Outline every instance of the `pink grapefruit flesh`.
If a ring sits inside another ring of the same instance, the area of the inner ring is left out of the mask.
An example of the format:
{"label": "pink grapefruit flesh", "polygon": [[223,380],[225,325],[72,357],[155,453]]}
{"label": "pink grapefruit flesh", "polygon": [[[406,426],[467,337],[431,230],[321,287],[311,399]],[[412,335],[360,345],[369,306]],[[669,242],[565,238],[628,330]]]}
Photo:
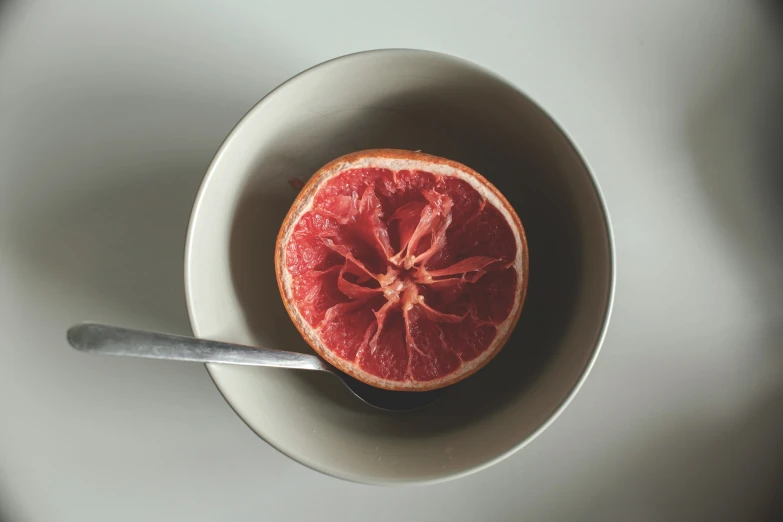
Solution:
{"label": "pink grapefruit flesh", "polygon": [[339,369],[368,384],[389,390],[422,391],[444,387],[466,378],[489,362],[505,344],[519,317],[527,287],[528,258],[524,230],[516,213],[500,192],[478,173],[459,163],[426,154],[400,150],[382,149],[363,151],[338,158],[320,169],[302,189],[283,223],[277,240],[275,257],[276,275],[285,307],[299,331],[316,352]]}

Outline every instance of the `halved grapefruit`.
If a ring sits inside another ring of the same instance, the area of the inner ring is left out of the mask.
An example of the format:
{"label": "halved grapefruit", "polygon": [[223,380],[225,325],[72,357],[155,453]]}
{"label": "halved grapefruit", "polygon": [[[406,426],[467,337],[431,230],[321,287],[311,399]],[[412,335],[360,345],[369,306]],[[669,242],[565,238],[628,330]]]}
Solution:
{"label": "halved grapefruit", "polygon": [[524,230],[519,218],[504,196],[480,174],[457,162],[417,152],[379,148],[342,156],[319,169],[301,190],[284,221],[276,243],[275,262],[276,276],[284,304],[299,332],[318,354],[342,371],[370,385],[390,390],[423,391],[448,386],[474,373],[489,362],[505,344],[519,317],[527,287],[528,259]]}

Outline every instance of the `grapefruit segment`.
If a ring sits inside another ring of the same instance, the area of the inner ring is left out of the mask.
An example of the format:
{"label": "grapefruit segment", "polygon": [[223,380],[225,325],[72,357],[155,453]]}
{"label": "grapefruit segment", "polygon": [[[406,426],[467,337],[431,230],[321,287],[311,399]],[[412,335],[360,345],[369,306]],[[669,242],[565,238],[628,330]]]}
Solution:
{"label": "grapefruit segment", "polygon": [[430,319],[420,306],[415,306],[405,312],[407,340],[410,347],[410,357],[408,378],[420,382],[432,381],[443,375],[451,374],[462,365],[460,358],[449,346],[444,340],[442,331],[437,322]]}
{"label": "grapefruit segment", "polygon": [[428,390],[450,385],[472,374],[492,359],[506,342],[520,314],[527,283],[527,247],[521,222],[503,196],[486,179],[462,164],[425,154],[392,150],[372,150],[344,156],[321,168],[303,188],[285,219],[277,241],[275,257],[276,274],[286,309],[305,339],[325,359],[343,371],[371,385],[393,390]]}
{"label": "grapefruit segment", "polygon": [[330,309],[319,326],[320,337],[334,350],[335,355],[345,360],[354,360],[358,351],[369,342],[370,329],[374,330],[376,323],[376,318],[371,309],[372,301],[366,299],[347,303],[339,304]]}
{"label": "grapefruit segment", "polygon": [[361,351],[356,361],[361,369],[380,378],[391,380],[403,380],[408,370],[408,357],[405,339],[405,326],[399,309],[394,307],[393,301],[389,301],[375,314],[376,318],[375,333],[365,349]]}
{"label": "grapefruit segment", "polygon": [[471,302],[475,311],[475,317],[493,324],[499,324],[511,311],[514,305],[515,298],[514,289],[517,283],[516,273],[512,270],[508,269],[488,272],[481,278],[469,286]]}
{"label": "grapefruit segment", "polygon": [[481,355],[491,344],[497,334],[497,330],[494,325],[476,321],[472,315],[468,315],[464,321],[448,325],[442,325],[441,329],[444,334],[444,338],[446,343],[451,346],[463,362],[468,362],[472,361]]}
{"label": "grapefruit segment", "polygon": [[323,271],[311,270],[299,275],[292,287],[295,298],[304,305],[302,310],[310,324],[316,324],[321,321],[329,309],[342,302],[348,301],[349,297],[340,292],[338,280],[340,273],[340,266],[333,266]]}

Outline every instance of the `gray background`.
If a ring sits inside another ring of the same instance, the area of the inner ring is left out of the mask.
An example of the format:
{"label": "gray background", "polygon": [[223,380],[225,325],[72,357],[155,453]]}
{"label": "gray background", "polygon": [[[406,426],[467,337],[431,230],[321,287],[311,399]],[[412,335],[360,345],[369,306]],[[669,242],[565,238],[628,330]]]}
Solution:
{"label": "gray background", "polygon": [[[25,2],[0,6],[0,405],[0,518],[24,521],[370,520],[775,520],[783,511],[775,495],[783,481],[783,347],[781,343],[783,226],[783,30],[771,4],[722,0],[608,1],[399,2]],[[391,489],[350,484],[317,474],[287,459],[254,436],[225,404],[201,365],[88,357],[69,351],[64,342],[65,327],[84,318],[185,334],[189,331],[183,299],[182,254],[190,206],[212,155],[239,117],[270,89],[306,67],[349,52],[380,47],[415,47],[452,53],[490,67],[524,89],[564,126],[587,158],[605,193],[617,236],[618,280],[615,311],[603,352],[580,394],[549,430],[519,453],[482,473],[442,485]]]}

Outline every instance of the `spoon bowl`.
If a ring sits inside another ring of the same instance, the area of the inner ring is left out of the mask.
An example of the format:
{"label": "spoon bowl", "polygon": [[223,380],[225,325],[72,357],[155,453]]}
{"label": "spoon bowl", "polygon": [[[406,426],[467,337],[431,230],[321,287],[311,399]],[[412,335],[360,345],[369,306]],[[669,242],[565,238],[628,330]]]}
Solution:
{"label": "spoon bowl", "polygon": [[95,323],[86,322],[71,327],[66,334],[69,344],[78,351],[110,355],[209,363],[219,363],[284,368],[328,372],[335,376],[357,397],[370,406],[388,411],[409,411],[421,409],[434,403],[444,394],[444,389],[422,392],[402,392],[385,390],[368,385],[338,370],[316,355],[305,354],[265,348],[260,348],[182,336],[135,330]]}

